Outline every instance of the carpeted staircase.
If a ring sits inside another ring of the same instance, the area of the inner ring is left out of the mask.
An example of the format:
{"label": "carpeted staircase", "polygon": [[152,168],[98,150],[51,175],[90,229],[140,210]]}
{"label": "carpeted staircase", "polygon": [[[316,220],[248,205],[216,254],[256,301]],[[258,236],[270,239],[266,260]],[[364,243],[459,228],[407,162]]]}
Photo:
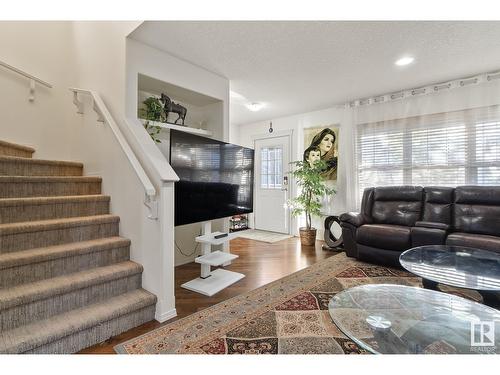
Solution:
{"label": "carpeted staircase", "polygon": [[16,144],[0,141],[0,353],[73,353],[154,319],[156,300],[155,296],[141,288],[142,266],[129,260],[130,241],[119,236],[119,217],[109,214],[110,197],[101,195],[101,177],[82,177],[83,167],[81,163],[32,159],[34,149]]}

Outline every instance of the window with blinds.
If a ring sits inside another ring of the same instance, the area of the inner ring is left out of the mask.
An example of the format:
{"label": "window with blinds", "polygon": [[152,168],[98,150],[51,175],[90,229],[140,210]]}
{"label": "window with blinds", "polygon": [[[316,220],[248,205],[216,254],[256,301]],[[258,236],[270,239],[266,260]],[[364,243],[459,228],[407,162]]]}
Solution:
{"label": "window with blinds", "polygon": [[261,162],[260,160],[261,168],[261,178],[260,183],[262,189],[281,189],[282,185],[283,173],[282,168],[283,160],[282,162],[283,151],[282,147],[268,147],[261,149]]}
{"label": "window with blinds", "polygon": [[356,139],[356,150],[359,199],[365,188],[375,186],[405,185],[436,186],[455,186],[467,184],[482,185],[500,185],[500,106],[487,107],[373,123],[358,125]]}

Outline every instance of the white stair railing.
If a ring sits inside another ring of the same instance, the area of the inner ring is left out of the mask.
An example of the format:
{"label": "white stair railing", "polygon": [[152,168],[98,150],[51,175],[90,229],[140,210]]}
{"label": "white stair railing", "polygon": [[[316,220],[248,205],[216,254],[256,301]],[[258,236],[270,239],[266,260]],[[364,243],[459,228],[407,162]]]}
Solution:
{"label": "white stair railing", "polygon": [[34,101],[35,99],[35,95],[34,97],[35,92],[36,84],[37,83],[48,88],[52,88],[53,86],[47,82],[40,79],[28,73],[24,72],[24,71],[6,63],[0,60],[0,66],[1,66],[20,75],[25,77],[29,79],[30,83],[29,101]]}
{"label": "white stair railing", "polygon": [[113,133],[143,186],[145,191],[145,197],[144,204],[149,208],[150,212],[148,218],[152,220],[158,220],[158,206],[156,190],[126,139],[101,98],[97,92],[90,90],[74,88],[69,88],[73,93],[73,102],[77,108],[77,113],[82,114],[84,113],[84,103],[79,99],[79,95],[86,95],[90,96],[93,102],[93,108],[97,115],[98,116],[97,121],[104,123],[109,125]]}

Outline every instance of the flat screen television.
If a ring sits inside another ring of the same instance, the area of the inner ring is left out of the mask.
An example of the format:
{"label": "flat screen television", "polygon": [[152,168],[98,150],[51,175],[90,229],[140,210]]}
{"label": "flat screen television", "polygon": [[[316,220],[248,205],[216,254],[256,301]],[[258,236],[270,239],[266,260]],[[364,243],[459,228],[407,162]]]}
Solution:
{"label": "flat screen television", "polygon": [[176,226],[237,215],[251,213],[253,209],[254,150],[233,144],[227,143],[181,131],[171,130],[170,135],[170,163],[180,180],[175,183],[175,222]]}

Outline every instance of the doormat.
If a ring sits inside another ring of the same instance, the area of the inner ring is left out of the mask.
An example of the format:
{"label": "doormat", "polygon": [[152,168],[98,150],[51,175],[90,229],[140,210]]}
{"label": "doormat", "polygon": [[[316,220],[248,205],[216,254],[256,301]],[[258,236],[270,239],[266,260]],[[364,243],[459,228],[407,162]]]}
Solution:
{"label": "doormat", "polygon": [[293,237],[293,236],[286,234],[279,233],[259,230],[250,229],[248,230],[242,231],[236,236],[243,238],[264,242],[269,243],[273,243],[287,239]]}

